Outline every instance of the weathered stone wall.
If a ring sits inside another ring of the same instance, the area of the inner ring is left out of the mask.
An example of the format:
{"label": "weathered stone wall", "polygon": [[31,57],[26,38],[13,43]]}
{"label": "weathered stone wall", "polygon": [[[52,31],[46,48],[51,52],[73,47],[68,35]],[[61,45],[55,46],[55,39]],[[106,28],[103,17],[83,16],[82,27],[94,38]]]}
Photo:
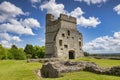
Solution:
{"label": "weathered stone wall", "polygon": [[61,61],[59,58],[43,58],[39,59],[27,59],[28,64],[30,62],[39,62],[43,63],[50,62]]}
{"label": "weathered stone wall", "polygon": [[41,71],[41,74],[43,77],[56,78],[61,76],[61,73],[71,72],[75,71],[79,71],[82,70],[91,72],[99,74],[103,74],[110,75],[120,76],[120,66],[116,66],[109,68],[102,68],[98,66],[98,65],[93,62],[84,62],[86,61],[82,62],[84,61],[79,62],[75,62],[65,61],[59,62],[61,61],[57,61],[55,62],[49,62],[44,64],[40,71]]}
{"label": "weathered stone wall", "polygon": [[[69,52],[70,50],[74,51],[75,57],[75,58],[83,56],[82,45],[82,43],[80,47],[79,42],[83,43],[82,42],[82,36],[78,34],[80,33],[76,32],[76,30],[70,30],[70,35],[67,34],[68,29],[60,29],[57,36],[56,37],[56,44],[57,48],[56,46],[57,49],[58,57],[68,58],[69,60]],[[62,40],[62,46],[59,45],[59,40]],[[64,34],[64,37],[61,35]],[[67,45],[67,48],[64,46]]]}
{"label": "weathered stone wall", "polygon": [[68,16],[64,14],[60,14],[60,18],[59,16],[58,20],[65,21],[76,24],[76,18],[71,16]]}
{"label": "weathered stone wall", "polygon": [[[46,52],[46,57],[52,57],[67,58],[69,59],[69,52],[72,51],[73,53],[73,57],[76,58],[82,56],[83,56],[82,45],[83,41],[82,43],[82,35],[78,30],[77,32],[76,22],[76,18],[62,14],[60,16],[57,20],[55,20],[53,15],[49,14],[47,14],[46,17],[46,41],[45,45],[46,47],[45,54]],[[60,42],[58,41],[62,40],[62,45],[60,45]],[[69,34],[68,36],[68,32],[69,30]],[[81,44],[81,45],[79,44],[80,42]]]}
{"label": "weathered stone wall", "polygon": [[59,21],[55,21],[54,18],[54,16],[50,14],[47,14],[46,17],[46,40],[45,38],[46,42],[45,40],[46,43],[45,44],[46,48],[45,53],[47,54],[44,56],[49,58],[50,57],[55,57],[55,37],[59,29],[59,25],[60,27]]}

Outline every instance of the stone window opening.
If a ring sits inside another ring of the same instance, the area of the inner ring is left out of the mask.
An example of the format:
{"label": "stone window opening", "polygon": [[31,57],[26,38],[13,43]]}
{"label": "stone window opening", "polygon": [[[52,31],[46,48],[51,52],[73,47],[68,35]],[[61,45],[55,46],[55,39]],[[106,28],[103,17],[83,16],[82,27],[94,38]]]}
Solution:
{"label": "stone window opening", "polygon": [[68,45],[64,45],[65,48],[68,48]]}
{"label": "stone window opening", "polygon": [[79,47],[83,46],[82,45],[80,41],[79,42]]}
{"label": "stone window opening", "polygon": [[67,34],[68,32],[68,36],[70,36],[70,31],[68,29]]}
{"label": "stone window opening", "polygon": [[59,45],[62,46],[62,40],[59,40]]}
{"label": "stone window opening", "polygon": [[65,35],[66,34],[62,33],[62,37],[65,37]]}
{"label": "stone window opening", "polygon": [[63,48],[60,49],[63,50]]}

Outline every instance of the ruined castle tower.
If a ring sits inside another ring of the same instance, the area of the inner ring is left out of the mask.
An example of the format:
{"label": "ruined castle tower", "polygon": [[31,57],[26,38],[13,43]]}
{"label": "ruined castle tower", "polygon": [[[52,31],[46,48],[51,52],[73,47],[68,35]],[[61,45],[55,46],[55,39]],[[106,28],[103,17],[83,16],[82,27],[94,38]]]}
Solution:
{"label": "ruined castle tower", "polygon": [[49,58],[56,57],[61,58],[65,58],[72,59],[83,56],[82,43],[82,34],[77,30],[76,23],[76,18],[69,16],[68,16],[64,14],[60,14],[60,17],[56,20],[55,20],[53,15],[51,14],[47,14],[46,17],[46,44],[45,42],[46,49],[45,56]]}

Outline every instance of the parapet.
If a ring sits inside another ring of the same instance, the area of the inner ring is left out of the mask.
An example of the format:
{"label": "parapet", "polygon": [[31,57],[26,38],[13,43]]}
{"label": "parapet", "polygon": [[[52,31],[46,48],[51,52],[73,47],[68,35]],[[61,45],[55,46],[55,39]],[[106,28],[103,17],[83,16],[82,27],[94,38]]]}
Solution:
{"label": "parapet", "polygon": [[52,25],[57,23],[58,22],[63,20],[64,21],[69,21],[67,22],[75,23],[76,25],[77,21],[76,23],[76,18],[71,16],[68,16],[64,14],[60,14],[60,17],[57,19],[54,18],[54,15],[50,14],[46,14],[46,25]]}
{"label": "parapet", "polygon": [[68,16],[64,14],[60,14],[60,15],[59,19],[62,20],[74,23],[76,23],[76,18],[71,16]]}
{"label": "parapet", "polygon": [[46,14],[46,20],[49,20],[47,19],[54,21],[54,15],[50,14]]}
{"label": "parapet", "polygon": [[50,14],[46,14],[46,22],[47,24],[52,21],[54,21],[54,15]]}

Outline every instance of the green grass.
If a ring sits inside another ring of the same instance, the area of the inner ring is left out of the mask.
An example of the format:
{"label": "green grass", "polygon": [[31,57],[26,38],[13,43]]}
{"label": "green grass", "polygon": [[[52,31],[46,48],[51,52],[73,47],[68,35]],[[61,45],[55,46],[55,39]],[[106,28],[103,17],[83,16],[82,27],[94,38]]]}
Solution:
{"label": "green grass", "polygon": [[1,59],[0,64],[0,80],[38,80],[38,79],[34,73],[34,70],[41,67],[42,65],[39,63],[28,63],[24,60],[19,61],[21,60],[17,61],[13,60],[4,60],[2,61]]}
{"label": "green grass", "polygon": [[[28,63],[24,60],[17,60],[19,61],[13,60],[1,60],[0,63],[0,80],[120,80],[120,77],[116,76],[103,75],[91,73],[92,72],[87,72],[83,71],[77,72],[66,73],[62,74],[64,75],[64,77],[56,78],[43,78],[37,79],[39,78],[35,75],[34,70],[36,70],[36,69],[41,67],[43,65],[40,63],[36,62],[32,63]],[[115,60],[101,59],[85,58],[80,58],[73,61],[79,61],[83,60],[86,61],[90,61],[94,62],[103,67],[110,67],[118,65],[120,65],[120,60]]]}
{"label": "green grass", "polygon": [[51,78],[41,79],[44,80],[120,80],[120,77],[114,76],[103,75],[91,73],[89,72],[81,71],[79,72],[66,73],[65,72],[64,77],[57,78],[53,79]]}
{"label": "green grass", "polygon": [[100,66],[102,67],[106,67],[109,68],[113,66],[120,66],[120,60],[115,60],[105,59],[101,59],[89,58],[79,58],[73,61],[89,61],[94,62]]}

